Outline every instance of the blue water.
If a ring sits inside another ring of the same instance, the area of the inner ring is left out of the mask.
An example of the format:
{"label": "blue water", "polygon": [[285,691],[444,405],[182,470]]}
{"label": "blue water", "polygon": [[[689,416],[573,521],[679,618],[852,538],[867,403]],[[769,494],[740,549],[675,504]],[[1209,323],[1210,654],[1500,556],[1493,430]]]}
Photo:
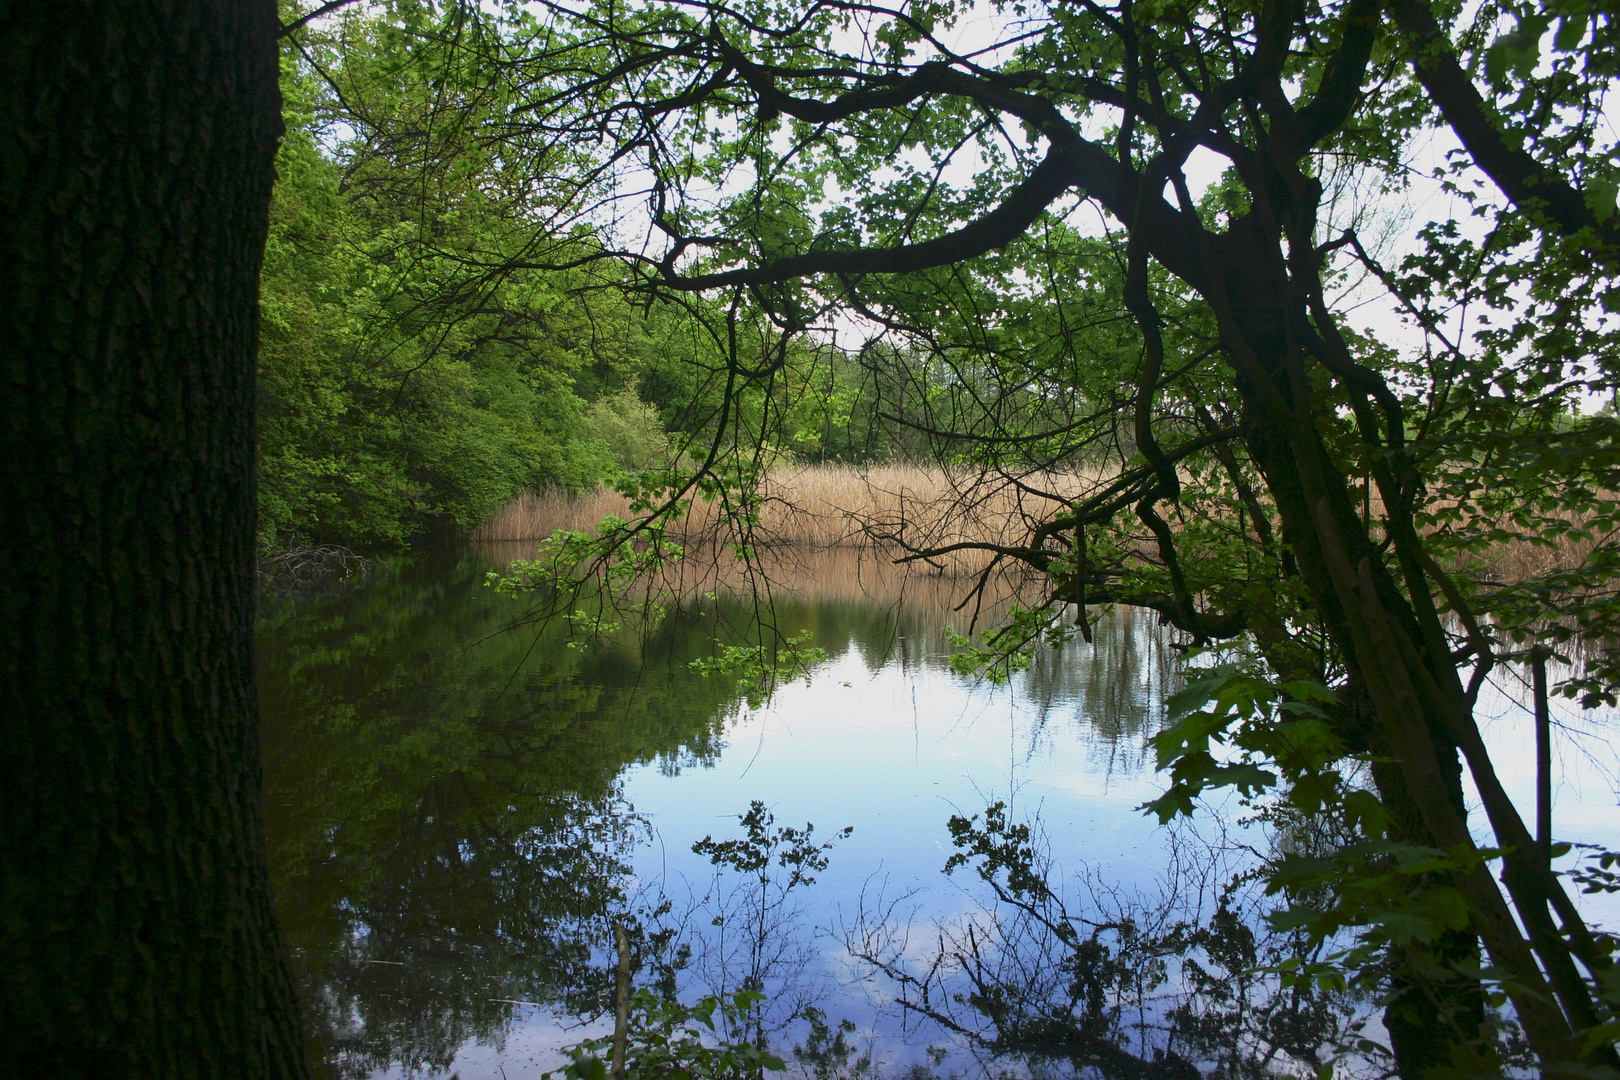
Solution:
{"label": "blue water", "polygon": [[[896,986],[848,954],[862,924],[910,934],[899,954],[923,963],[938,926],[958,929],[982,914],[989,895],[970,872],[941,873],[953,849],[946,821],[1005,802],[1012,820],[1032,823],[1056,881],[1071,881],[1076,907],[1177,902],[1185,912],[1208,911],[1217,877],[1242,860],[1241,845],[1265,846],[1264,830],[1241,828],[1244,808],[1229,799],[1200,816],[1198,828],[1164,829],[1138,808],[1161,789],[1146,745],[1180,679],[1179,652],[1148,614],[1120,611],[1102,622],[1091,645],[1076,640],[1000,686],[951,673],[941,626],[957,619],[946,602],[959,582],[883,577],[852,591],[847,554],[805,564],[781,584],[771,616],[783,635],[809,629],[828,659],[753,708],[723,679],[695,677],[688,662],[748,628],[753,608],[720,595],[691,613],[598,640],[571,640],[554,627],[512,626],[527,606],[481,586],[498,555],[465,552],[388,566],[364,583],[270,602],[261,637],[268,817],[276,890],[318,1039],[341,1076],[533,1077],[562,1063],[561,1046],[604,1032],[603,927],[627,915],[682,926],[696,952],[680,979],[687,996],[736,984],[740,969],[711,922],[723,910],[734,946],[748,894],[691,845],[739,835],[738,817],[757,799],[782,827],[813,825],[818,843],[848,826],[813,885],[793,890],[771,931],[779,962],[766,985],[779,1021],[805,1001],[855,1025],[854,1042],[894,1068],[922,1060],[930,1045],[962,1058],[966,1044],[893,1008]],[[1564,712],[1559,746],[1558,837],[1614,845],[1617,814],[1612,717]],[[1480,709],[1510,793],[1528,809],[1534,775],[1520,688],[1505,670]],[[785,1054],[805,1032],[802,1022],[778,1030],[772,1045]],[[1587,901],[1596,916],[1615,926],[1617,905]]]}

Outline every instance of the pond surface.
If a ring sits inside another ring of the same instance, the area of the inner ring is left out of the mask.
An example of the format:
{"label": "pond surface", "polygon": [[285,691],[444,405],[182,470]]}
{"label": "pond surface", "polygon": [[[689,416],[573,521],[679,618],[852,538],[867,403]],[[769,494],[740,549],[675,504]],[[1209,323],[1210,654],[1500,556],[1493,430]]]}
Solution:
{"label": "pond surface", "polygon": [[[1210,817],[1191,829],[1162,830],[1136,808],[1160,791],[1145,744],[1179,682],[1178,652],[1145,614],[1121,611],[1099,626],[1094,644],[1072,643],[999,688],[951,673],[943,627],[967,618],[951,609],[965,582],[899,575],[871,557],[843,550],[781,563],[768,599],[723,580],[688,582],[692,603],[653,626],[620,628],[586,641],[563,624],[521,625],[529,604],[484,587],[485,574],[528,552],[519,546],[402,559],[357,585],[265,600],[259,644],[267,815],[274,887],[319,1050],[340,1076],[536,1077],[562,1063],[561,1047],[602,1033],[612,982],[603,947],[614,919],[679,930],[694,952],[679,981],[687,995],[740,985],[739,933],[751,895],[738,875],[720,871],[692,844],[741,836],[739,817],[760,801],[779,827],[813,825],[828,864],[773,911],[766,988],[773,1023],[810,1001],[832,1022],[853,1021],[852,1041],[894,1066],[961,1049],[946,1032],[921,1028],[888,1006],[896,989],[849,955],[864,925],[911,926],[920,941],[983,904],[969,872],[941,873],[954,849],[947,822],[1004,801],[1012,819],[1035,822],[1059,876],[1089,872],[1092,898],[1122,904],[1180,889],[1190,910],[1234,848]],[[1614,843],[1615,757],[1601,717],[1574,720],[1560,760],[1559,837]],[[787,683],[752,708],[732,677],[698,674],[690,662],[742,640],[761,617],[785,635],[808,630],[827,657],[809,680]],[[1502,751],[1509,790],[1528,808],[1534,763],[1512,684],[1489,702],[1487,736]],[[803,1023],[782,1027],[772,1043],[783,1056],[805,1036]]]}

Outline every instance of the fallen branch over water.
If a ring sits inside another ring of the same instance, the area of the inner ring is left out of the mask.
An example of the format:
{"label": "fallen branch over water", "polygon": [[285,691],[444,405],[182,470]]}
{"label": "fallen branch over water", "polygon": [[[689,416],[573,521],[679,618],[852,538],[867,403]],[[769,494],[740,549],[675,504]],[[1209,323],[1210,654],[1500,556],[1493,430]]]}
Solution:
{"label": "fallen branch over water", "polygon": [[318,545],[297,547],[259,561],[256,570],[260,582],[301,588],[336,582],[353,583],[367,578],[373,569],[372,561],[341,545]]}

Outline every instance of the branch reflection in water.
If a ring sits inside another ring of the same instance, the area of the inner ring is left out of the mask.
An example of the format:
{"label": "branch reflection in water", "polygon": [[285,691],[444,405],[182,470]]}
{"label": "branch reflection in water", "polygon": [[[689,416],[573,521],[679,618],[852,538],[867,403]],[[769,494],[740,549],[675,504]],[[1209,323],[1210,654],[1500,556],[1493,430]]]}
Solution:
{"label": "branch reflection in water", "polygon": [[[754,799],[783,824],[816,823],[822,838],[854,825],[804,899],[792,963],[758,985],[780,1003],[747,1037],[803,1051],[790,1067],[822,1076],[868,1067],[959,1069],[963,1052],[1017,1050],[1010,1033],[975,1036],[916,1027],[917,1008],[900,1008],[902,956],[827,930],[857,926],[863,898],[903,896],[909,924],[966,927],[995,900],[940,876],[953,844],[947,821],[1001,801],[1045,824],[1057,873],[1087,868],[1120,901],[1158,888],[1173,853],[1136,807],[1158,791],[1144,749],[1164,696],[1178,686],[1175,650],[1147,617],[1122,611],[1101,627],[1095,645],[1069,644],[1000,688],[950,673],[941,626],[962,621],[962,579],[902,573],[868,551],[784,552],[764,565],[769,593],[714,559],[690,559],[678,593],[690,599],[659,622],[616,627],[583,642],[559,624],[503,631],[526,607],[483,586],[485,572],[529,551],[515,546],[401,560],[360,581],[266,596],[260,639],[268,825],[277,901],[297,958],[312,1032],[338,1076],[459,1071],[462,1077],[538,1075],[563,1063],[557,1049],[599,1029],[568,1026],[611,1011],[610,922],[633,917],[638,927],[638,983],[697,994],[750,988],[696,983],[729,979],[711,919],[740,909],[697,840],[724,841]],[[809,684],[782,686],[762,708],[750,708],[726,678],[702,678],[691,663],[748,637],[761,617],[785,635],[807,630],[828,657]],[[1183,906],[1208,922],[1213,894],[1203,888]],[[1140,1030],[1127,1052],[1154,1061]],[[1010,588],[985,598],[991,608],[1013,600]],[[680,964],[682,943],[701,962]]]}

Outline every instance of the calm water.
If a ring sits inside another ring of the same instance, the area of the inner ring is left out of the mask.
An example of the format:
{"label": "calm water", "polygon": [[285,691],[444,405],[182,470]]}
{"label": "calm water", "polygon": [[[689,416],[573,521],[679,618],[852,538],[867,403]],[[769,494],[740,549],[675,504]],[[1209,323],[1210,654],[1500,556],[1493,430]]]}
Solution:
{"label": "calm water", "polygon": [[[687,994],[738,984],[737,945],[713,926],[734,927],[749,895],[691,845],[740,835],[738,816],[761,800],[781,827],[814,824],[818,842],[851,825],[814,885],[794,891],[771,927],[773,1020],[807,1000],[856,1025],[855,1039],[889,1063],[909,1063],[950,1038],[906,1023],[887,1005],[895,989],[849,956],[848,942],[861,921],[911,928],[922,943],[932,925],[965,919],[983,900],[966,873],[941,874],[952,849],[946,821],[1004,800],[1017,820],[1037,821],[1063,876],[1083,871],[1120,902],[1188,886],[1188,876],[1166,880],[1171,864],[1206,863],[1220,830],[1161,830],[1135,809],[1159,790],[1144,747],[1179,679],[1176,650],[1147,617],[1123,611],[1100,627],[1094,644],[1073,643],[999,689],[948,672],[942,626],[965,619],[949,609],[960,583],[897,575],[846,551],[779,568],[768,604],[725,580],[688,582],[696,603],[652,628],[624,628],[599,641],[572,640],[564,627],[510,626],[528,607],[482,586],[485,572],[524,552],[516,548],[404,560],[359,586],[267,602],[260,637],[266,801],[274,885],[316,1036],[339,1075],[536,1076],[561,1062],[558,1047],[605,1030],[599,1017],[610,990],[601,947],[610,920],[639,912],[644,926],[676,926],[695,952],[680,981]],[[809,629],[828,657],[809,681],[783,685],[759,708],[749,708],[731,680],[697,675],[689,662],[741,637],[761,614],[787,634]],[[1616,839],[1615,755],[1603,717],[1572,720],[1560,752],[1559,837],[1611,843]],[[1511,791],[1528,807],[1534,759],[1520,745],[1529,737],[1510,682],[1488,704],[1487,736],[1500,750]],[[775,1036],[782,1053],[804,1036],[802,1023]]]}

